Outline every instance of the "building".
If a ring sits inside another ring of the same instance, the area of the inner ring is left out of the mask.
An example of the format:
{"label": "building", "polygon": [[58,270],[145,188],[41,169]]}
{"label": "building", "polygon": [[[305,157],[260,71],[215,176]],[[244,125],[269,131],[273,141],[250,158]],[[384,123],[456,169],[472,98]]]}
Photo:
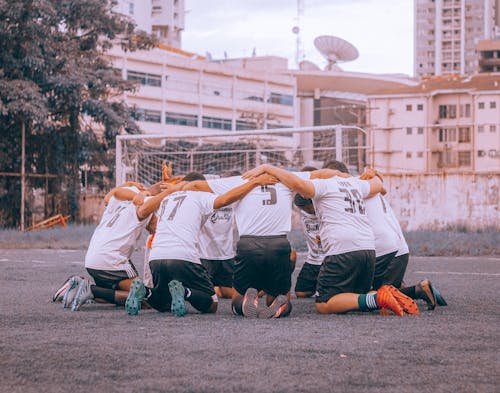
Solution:
{"label": "building", "polygon": [[181,35],[184,28],[184,21],[185,7],[184,0],[119,0],[113,9],[113,11],[132,19],[136,24],[138,29],[148,33],[157,35],[162,44],[175,48],[181,48]]}
{"label": "building", "polygon": [[418,77],[457,74],[461,75],[477,73],[479,69],[476,47],[480,40],[489,40],[494,38],[500,24],[500,0],[414,0],[414,75]]}
{"label": "building", "polygon": [[369,162],[378,169],[390,173],[483,172],[500,172],[500,74],[478,74],[470,77],[444,76],[422,80],[418,85],[391,89],[368,96],[368,109],[367,114],[370,151]]}
{"label": "building", "polygon": [[479,73],[492,72],[500,72],[500,40],[483,40],[478,43],[477,47],[477,51],[479,56]]}

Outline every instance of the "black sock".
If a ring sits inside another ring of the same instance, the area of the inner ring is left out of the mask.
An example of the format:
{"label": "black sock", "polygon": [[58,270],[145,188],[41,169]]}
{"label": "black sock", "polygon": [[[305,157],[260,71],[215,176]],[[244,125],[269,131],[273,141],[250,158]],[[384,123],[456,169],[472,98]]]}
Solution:
{"label": "black sock", "polygon": [[185,299],[190,302],[191,305],[199,311],[204,312],[208,312],[213,302],[211,295],[201,291],[194,289],[190,289],[186,288],[186,292]]}
{"label": "black sock", "polygon": [[91,291],[95,298],[103,299],[109,303],[116,304],[115,299],[115,290],[99,287],[95,285],[91,285]]}
{"label": "black sock", "polygon": [[399,289],[400,291],[401,292],[406,295],[413,299],[417,299],[415,291],[416,289],[415,285],[410,287],[406,287]]}

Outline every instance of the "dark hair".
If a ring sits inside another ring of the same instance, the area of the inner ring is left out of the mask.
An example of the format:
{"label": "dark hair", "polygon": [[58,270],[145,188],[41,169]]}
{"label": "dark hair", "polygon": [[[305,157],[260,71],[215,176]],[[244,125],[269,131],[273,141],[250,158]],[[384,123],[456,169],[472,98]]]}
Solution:
{"label": "dark hair", "polygon": [[191,172],[187,174],[186,174],[183,179],[185,181],[189,181],[187,182],[198,180],[206,180],[204,175],[198,172]]}
{"label": "dark hair", "polygon": [[300,207],[306,206],[307,205],[312,204],[312,200],[308,198],[303,198],[300,194],[296,193],[294,197],[294,202],[295,206]]}
{"label": "dark hair", "polygon": [[229,177],[240,176],[243,174],[240,171],[236,170],[231,170],[229,171],[224,172],[221,174],[221,178]]}
{"label": "dark hair", "polygon": [[349,171],[345,163],[335,160],[331,160],[324,164],[323,168],[325,168],[337,170],[341,172],[349,174]]}
{"label": "dark hair", "polygon": [[301,172],[311,172],[317,170],[317,168],[312,166],[304,166],[301,170]]}

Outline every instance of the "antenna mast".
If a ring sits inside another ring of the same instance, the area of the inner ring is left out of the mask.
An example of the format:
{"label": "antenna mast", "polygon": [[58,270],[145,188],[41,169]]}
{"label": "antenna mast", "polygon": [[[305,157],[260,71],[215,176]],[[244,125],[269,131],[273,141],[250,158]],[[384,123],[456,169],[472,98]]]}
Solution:
{"label": "antenna mast", "polygon": [[295,57],[296,67],[298,70],[300,62],[303,58],[303,51],[301,37],[301,19],[304,14],[304,0],[297,0],[297,13],[295,19],[295,24],[293,28],[292,27],[292,31],[296,36],[296,50]]}

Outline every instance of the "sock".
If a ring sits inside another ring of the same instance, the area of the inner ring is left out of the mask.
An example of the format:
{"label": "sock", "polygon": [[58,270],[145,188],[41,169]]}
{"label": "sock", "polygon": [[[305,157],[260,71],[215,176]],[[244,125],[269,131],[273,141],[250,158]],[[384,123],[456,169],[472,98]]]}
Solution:
{"label": "sock", "polygon": [[373,294],[363,294],[359,295],[358,300],[358,304],[360,311],[367,311],[374,310],[379,308],[376,301],[377,294],[375,293],[371,293]]}
{"label": "sock", "polygon": [[409,287],[399,288],[400,292],[413,299],[415,299],[417,298],[416,293],[416,286],[413,286]]}
{"label": "sock", "polygon": [[186,288],[186,295],[185,299],[195,308],[199,311],[203,312],[207,312],[210,308],[212,304],[212,299],[211,295],[201,291],[193,289]]}
{"label": "sock", "polygon": [[109,303],[116,304],[115,297],[115,290],[111,290],[113,289],[99,287],[95,285],[91,285],[91,291],[95,298],[103,299]]}

